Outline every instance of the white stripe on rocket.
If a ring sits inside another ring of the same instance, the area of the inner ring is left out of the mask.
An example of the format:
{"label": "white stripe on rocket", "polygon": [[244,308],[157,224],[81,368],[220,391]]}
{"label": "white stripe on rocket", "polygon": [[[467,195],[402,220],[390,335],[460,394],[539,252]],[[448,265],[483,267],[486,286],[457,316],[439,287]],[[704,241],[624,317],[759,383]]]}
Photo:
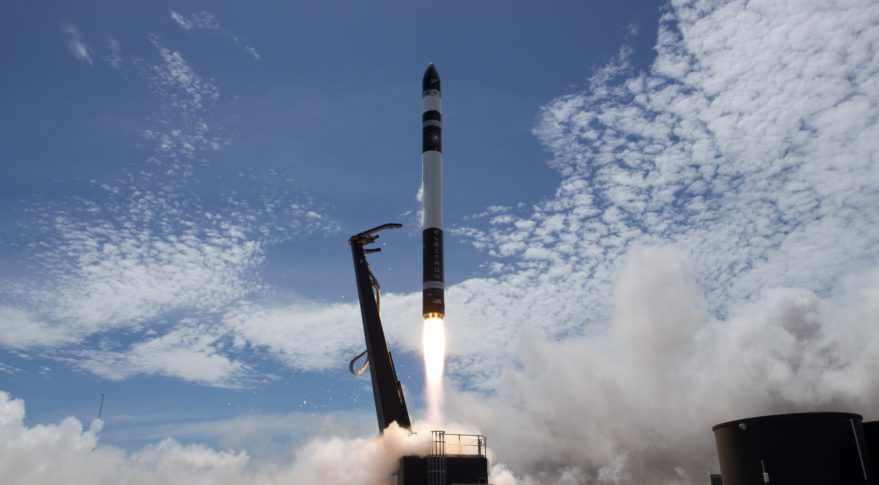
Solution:
{"label": "white stripe on rocket", "polygon": [[442,202],[443,204],[442,153],[437,151],[432,150],[422,153],[422,181],[424,189],[422,195],[423,199],[423,229],[435,228],[442,229],[443,225]]}
{"label": "white stripe on rocket", "polygon": [[432,95],[422,96],[422,112],[435,111],[441,111],[441,96],[430,94]]}

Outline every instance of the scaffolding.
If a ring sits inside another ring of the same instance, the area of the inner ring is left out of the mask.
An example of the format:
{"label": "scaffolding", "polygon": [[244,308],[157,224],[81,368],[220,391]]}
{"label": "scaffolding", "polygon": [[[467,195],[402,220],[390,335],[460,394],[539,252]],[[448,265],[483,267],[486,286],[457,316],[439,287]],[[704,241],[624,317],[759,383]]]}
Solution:
{"label": "scaffolding", "polygon": [[432,431],[432,444],[431,453],[427,456],[426,471],[428,485],[447,485],[447,457],[485,457],[487,450],[487,440],[485,436],[481,435],[457,434],[448,434],[443,431]]}
{"label": "scaffolding", "polygon": [[446,462],[445,435],[445,431],[432,431],[432,448],[431,453],[427,458],[427,478],[428,485],[446,485]]}

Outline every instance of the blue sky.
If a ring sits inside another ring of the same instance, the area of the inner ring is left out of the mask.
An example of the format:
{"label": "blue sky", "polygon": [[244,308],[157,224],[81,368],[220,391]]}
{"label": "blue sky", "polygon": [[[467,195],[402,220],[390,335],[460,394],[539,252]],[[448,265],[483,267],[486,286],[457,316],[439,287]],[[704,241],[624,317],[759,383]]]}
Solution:
{"label": "blue sky", "polygon": [[[879,9],[870,2],[675,2],[479,2],[446,4],[322,2],[310,4],[108,3],[7,4],[0,16],[0,93],[0,392],[0,421],[14,437],[45,429],[85,446],[51,450],[6,444],[21,456],[67,456],[143,475],[142,464],[208,456],[211,466],[173,465],[174,476],[145,475],[145,480],[264,483],[275,479],[371,484],[376,472],[338,465],[339,475],[320,476],[305,463],[321,453],[359,454],[368,448],[375,424],[369,380],[350,377],[345,365],[363,346],[347,236],[383,222],[402,222],[404,230],[381,236],[386,250],[371,259],[384,291],[383,316],[413,417],[422,418],[419,293],[420,77],[428,62],[436,62],[443,80],[449,351],[446,414],[462,430],[480,429],[493,439],[496,483],[642,483],[646,475],[681,484],[715,467],[710,425],[745,415],[832,407],[878,417],[875,383],[879,289],[878,57]],[[15,475],[34,461],[0,462],[0,477]],[[107,397],[103,422],[93,423],[102,391]],[[644,435],[611,425],[619,415]],[[58,476],[80,476],[72,464]]]}

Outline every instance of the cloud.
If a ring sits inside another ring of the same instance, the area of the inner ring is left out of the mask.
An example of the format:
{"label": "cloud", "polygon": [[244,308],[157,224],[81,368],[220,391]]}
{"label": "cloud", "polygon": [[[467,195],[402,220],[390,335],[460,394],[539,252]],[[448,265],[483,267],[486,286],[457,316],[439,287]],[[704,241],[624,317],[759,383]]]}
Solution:
{"label": "cloud", "polygon": [[260,61],[261,61],[261,56],[257,50],[254,47],[247,45],[244,46],[246,52],[252,56],[255,60]]}
{"label": "cloud", "polygon": [[390,475],[401,455],[423,453],[429,448],[429,433],[425,432],[414,435],[395,426],[378,438],[317,438],[289,452],[283,462],[255,463],[247,452],[234,450],[218,450],[199,444],[184,445],[172,439],[166,439],[131,453],[99,443],[103,422],[95,420],[86,431],[76,418],[66,418],[59,423],[29,427],[23,423],[25,411],[24,402],[0,391],[0,482],[17,485],[48,485],[78,482],[87,479],[89,483],[100,484],[126,483],[136,485],[178,483],[219,484],[312,483],[363,485],[390,484]]}
{"label": "cloud", "polygon": [[[675,2],[663,14],[657,41],[657,59],[647,71],[636,72],[627,60],[632,50],[624,46],[616,60],[596,72],[584,91],[560,97],[543,108],[535,133],[552,153],[551,164],[563,177],[554,195],[532,207],[491,207],[455,231],[494,258],[489,277],[467,279],[448,290],[450,372],[468,386],[493,390],[504,368],[517,359],[513,349],[524,334],[555,342],[587,333],[591,327],[612,320],[614,284],[626,256],[641,247],[672,246],[686,253],[695,285],[704,292],[705,313],[717,319],[776,288],[792,288],[822,296],[832,293],[849,273],[876,264],[879,171],[875,166],[876,92],[873,44],[866,39],[876,8],[869,3],[833,11],[797,8],[781,3],[772,6]],[[222,326],[241,344],[262,348],[295,369],[324,369],[359,346],[355,305],[305,302],[262,307],[238,300],[234,285],[210,306],[223,309]],[[150,133],[160,158],[172,164],[195,156],[201,144],[199,114],[220,96],[216,85],[196,74],[180,52],[155,43],[163,63],[154,67],[154,85],[165,101],[196,123],[183,123],[196,129]],[[403,350],[418,351],[418,339],[410,324],[419,318],[408,308],[418,295],[386,295],[384,319]],[[249,256],[229,273],[205,273],[210,280],[241,282],[229,276],[259,260],[262,246],[256,245],[251,253],[232,243],[230,250]],[[170,293],[194,296],[167,308],[181,308],[202,296],[177,290]],[[819,36],[808,25],[822,25]]]}
{"label": "cloud", "polygon": [[96,375],[112,380],[121,380],[138,374],[167,376],[216,387],[238,388],[246,385],[251,372],[246,365],[222,355],[222,343],[219,336],[208,326],[192,324],[176,328],[161,336],[135,343],[130,348],[119,351],[97,350],[88,350],[83,352],[75,365]]}
{"label": "cloud", "polygon": [[170,97],[177,108],[188,112],[202,109],[208,104],[216,101],[220,95],[218,87],[212,82],[205,80],[192,69],[179,51],[167,48],[154,39],[154,44],[162,59],[163,63],[153,67],[154,83],[162,95]]}
{"label": "cloud", "polygon": [[23,309],[8,306],[0,305],[0,346],[17,348],[52,347],[67,343],[76,340],[65,328],[48,324],[34,319]]}
{"label": "cloud", "polygon": [[104,435],[111,440],[123,436],[130,438],[136,436],[139,440],[158,441],[170,437],[182,442],[211,442],[224,449],[246,450],[259,464],[289,460],[289,449],[304,445],[317,436],[327,437],[331,436],[348,439],[375,434],[375,420],[374,411],[350,410],[316,413],[306,404],[300,404],[297,411],[288,413],[248,414],[228,419],[181,421],[177,419],[172,423],[147,423],[127,426],[117,418],[112,418],[112,427]]}
{"label": "cloud", "polygon": [[242,47],[247,54],[257,61],[261,61],[261,56],[257,49],[247,44],[237,35],[228,33],[220,25],[213,14],[205,10],[194,14],[188,17],[174,10],[170,10],[169,14],[172,21],[185,31],[189,32],[195,30],[207,31],[214,33],[220,33],[224,37],[229,38],[238,46]]}
{"label": "cloud", "polygon": [[[80,222],[73,217],[56,216],[55,225],[59,238],[52,254],[43,257],[50,265],[59,253],[72,256],[63,273],[58,276],[52,315],[57,320],[68,320],[86,334],[115,327],[136,325],[176,308],[207,311],[215,309],[252,291],[244,274],[262,260],[261,245],[248,239],[242,227],[231,224],[219,218],[212,221],[165,220],[175,212],[165,199],[144,195],[122,220]],[[155,216],[170,227],[149,227]]]}
{"label": "cloud", "polygon": [[[157,61],[152,64],[142,60],[135,63],[158,100],[156,129],[146,130],[144,138],[155,143],[145,169],[130,172],[116,180],[92,180],[93,195],[30,208],[31,231],[25,233],[31,262],[41,269],[35,277],[4,282],[0,312],[0,327],[6,328],[0,346],[10,349],[53,349],[48,358],[59,359],[113,380],[140,374],[156,374],[175,377],[206,385],[237,387],[249,380],[249,366],[229,354],[236,351],[224,343],[234,335],[224,326],[223,315],[266,289],[255,277],[263,263],[266,247],[295,235],[336,232],[339,226],[319,204],[294,190],[296,185],[272,171],[263,174],[240,168],[233,188],[205,190],[205,180],[216,180],[206,157],[229,143],[209,124],[210,110],[221,96],[217,84],[201,76],[180,52],[152,39]],[[117,42],[110,38],[111,53],[122,51]]]}
{"label": "cloud", "polygon": [[119,68],[122,64],[122,49],[121,44],[115,37],[109,37],[106,44],[107,48],[107,52],[104,58],[113,68]]}
{"label": "cloud", "polygon": [[10,374],[8,375],[17,374],[23,372],[21,368],[0,362],[0,373]]}
{"label": "cloud", "polygon": [[187,17],[173,10],[170,10],[169,14],[172,20],[181,28],[186,31],[190,31],[194,29],[199,30],[216,31],[220,29],[220,26],[215,17],[209,12],[205,10]]}
{"label": "cloud", "polygon": [[[488,323],[504,337],[528,329],[539,334],[577,333],[610,317],[611,287],[625,255],[641,246],[673,244],[689,254],[696,283],[705,290],[708,312],[721,317],[740,302],[755,299],[773,287],[801,288],[826,295],[849,273],[877,264],[879,185],[875,136],[877,121],[875,43],[863,37],[873,35],[878,8],[867,1],[829,10],[804,8],[783,2],[770,4],[713,4],[674,2],[664,15],[659,30],[656,60],[648,71],[636,73],[627,61],[627,48],[609,67],[599,70],[585,91],[557,98],[543,109],[535,133],[554,155],[550,163],[563,177],[555,195],[532,207],[490,214],[482,227],[473,224],[454,233],[468,237],[500,263],[493,279],[463,282],[470,301],[500,300],[488,306],[503,315],[504,322]],[[450,315],[461,314],[462,308],[450,302]],[[467,314],[482,316],[465,304]],[[821,36],[808,26],[821,26]]]}
{"label": "cloud", "polygon": [[70,53],[78,60],[88,63],[89,65],[93,65],[92,52],[90,48],[85,42],[80,31],[74,24],[67,22],[62,25],[61,30],[66,36]]}
{"label": "cloud", "polygon": [[[272,355],[294,369],[309,371],[329,369],[340,365],[340,356],[350,354],[350,358],[361,351],[364,344],[358,303],[325,305],[310,301],[282,306],[268,306],[246,305],[232,309],[224,316],[225,325],[234,336],[257,348],[264,348]],[[419,295],[383,294],[381,299],[383,324],[389,341],[403,345],[406,350],[419,349],[421,315],[418,310]]]}
{"label": "cloud", "polygon": [[176,23],[184,30],[188,31],[193,28],[193,24],[182,15],[172,9],[169,13],[172,20]]}

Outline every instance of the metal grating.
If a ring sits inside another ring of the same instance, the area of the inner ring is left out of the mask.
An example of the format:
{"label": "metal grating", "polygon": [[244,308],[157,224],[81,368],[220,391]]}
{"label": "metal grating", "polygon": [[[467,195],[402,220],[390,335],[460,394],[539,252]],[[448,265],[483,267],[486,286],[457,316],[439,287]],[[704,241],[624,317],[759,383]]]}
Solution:
{"label": "metal grating", "polygon": [[431,453],[427,458],[427,481],[428,485],[446,485],[446,463],[445,440],[445,431],[432,431],[432,449]]}

